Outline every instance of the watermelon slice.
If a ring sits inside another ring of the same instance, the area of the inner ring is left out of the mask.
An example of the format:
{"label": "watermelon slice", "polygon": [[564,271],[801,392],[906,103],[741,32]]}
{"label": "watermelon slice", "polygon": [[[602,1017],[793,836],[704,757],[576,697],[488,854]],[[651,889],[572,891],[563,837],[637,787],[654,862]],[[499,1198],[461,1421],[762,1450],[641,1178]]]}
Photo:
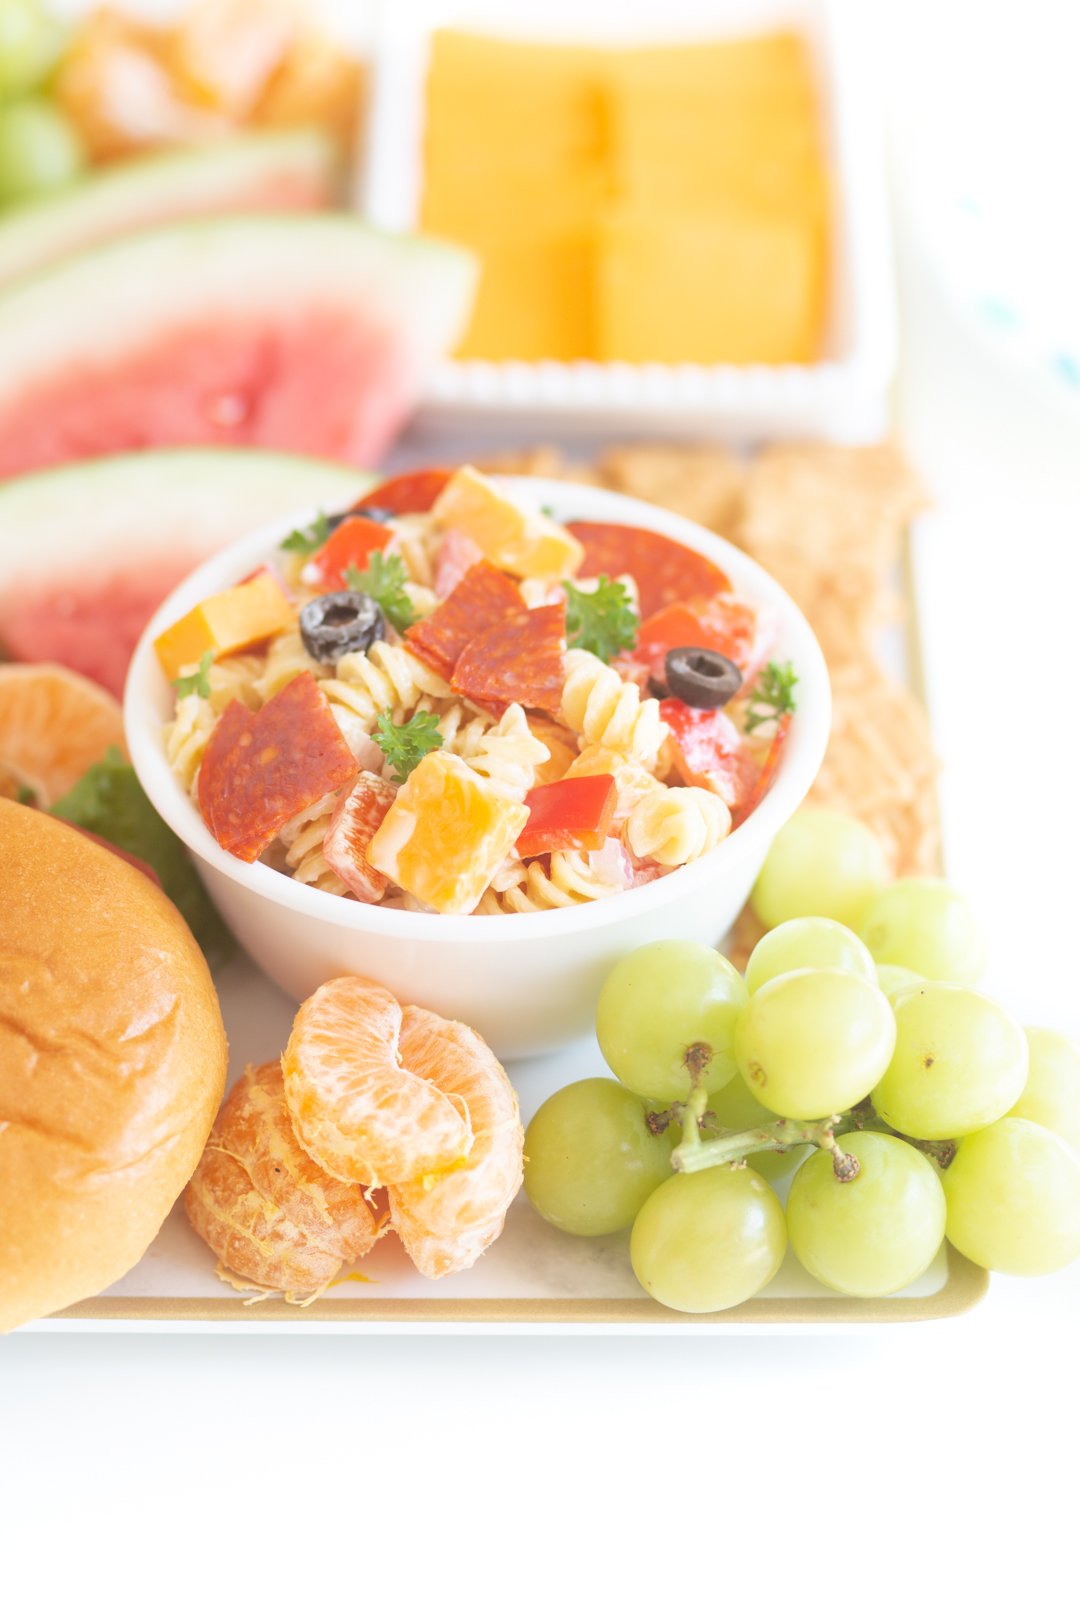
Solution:
{"label": "watermelon slice", "polygon": [[249,449],[191,450],[178,449],[108,457],[33,474],[0,485],[0,642],[11,659],[59,662],[94,679],[119,696],[133,646],[156,605],[180,579],[207,556],[265,522],[305,509],[342,510],[361,497],[373,480],[356,469],[327,461]]}
{"label": "watermelon slice", "polygon": [[340,189],[339,160],[333,141],[318,131],[253,132],[230,139],[117,163],[88,176],[77,185],[0,217],[0,287],[40,270],[76,252],[150,226],[184,218],[246,211],[323,209],[333,207]]}
{"label": "watermelon slice", "polygon": [[85,456],[160,444],[255,444],[362,463],[379,460],[407,416],[431,362],[454,346],[467,316],[475,282],[475,261],[466,251],[434,240],[378,233],[346,213],[211,218],[143,232],[71,258],[0,293],[0,478]]}

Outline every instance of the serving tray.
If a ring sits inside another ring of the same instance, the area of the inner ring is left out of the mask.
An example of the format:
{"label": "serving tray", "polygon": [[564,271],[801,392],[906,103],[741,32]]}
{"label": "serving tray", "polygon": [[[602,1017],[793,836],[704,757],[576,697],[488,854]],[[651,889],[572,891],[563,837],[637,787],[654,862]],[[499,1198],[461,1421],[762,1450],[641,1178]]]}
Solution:
{"label": "serving tray", "polygon": [[[854,1300],[832,1293],[810,1278],[790,1252],[777,1276],[761,1296],[723,1313],[690,1316],[661,1307],[642,1292],[631,1271],[626,1233],[589,1241],[560,1233],[539,1218],[521,1193],[509,1213],[503,1235],[471,1270],[433,1284],[417,1275],[394,1236],[386,1238],[350,1273],[306,1307],[290,1305],[279,1298],[244,1297],[216,1275],[214,1258],[176,1207],[140,1264],[108,1291],[21,1331],[138,1330],[359,1332],[392,1330],[445,1331],[537,1325],[568,1331],[591,1325],[617,1330],[720,1332],[745,1327],[899,1323],[959,1315],[977,1305],[988,1288],[987,1274],[946,1245],[924,1277],[900,1294],[883,1300]],[[244,957],[221,972],[218,983],[230,1044],[232,1077],[250,1061],[265,1061],[283,1050],[296,1007]],[[597,1046],[591,1039],[559,1053],[508,1065],[526,1123],[547,1094],[574,1080],[608,1072]],[[909,536],[900,583],[907,604],[906,633],[894,632],[881,646],[882,659],[923,697],[917,618],[917,555],[930,524],[922,518]]]}

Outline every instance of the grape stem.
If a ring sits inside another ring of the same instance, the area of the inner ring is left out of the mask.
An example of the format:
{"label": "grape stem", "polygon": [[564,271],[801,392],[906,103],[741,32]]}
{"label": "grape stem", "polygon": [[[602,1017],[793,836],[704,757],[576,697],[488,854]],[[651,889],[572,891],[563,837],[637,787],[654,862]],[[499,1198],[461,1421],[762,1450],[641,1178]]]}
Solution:
{"label": "grape stem", "polygon": [[953,1140],[928,1140],[911,1137],[895,1130],[877,1115],[869,1099],[854,1105],[844,1117],[843,1130],[867,1130],[892,1135],[914,1147],[942,1170],[947,1169],[955,1157],[958,1144]]}
{"label": "grape stem", "polygon": [[792,1146],[812,1144],[832,1155],[835,1179],[850,1183],[860,1172],[860,1162],[854,1155],[844,1152],[837,1146],[835,1128],[841,1116],[807,1122],[779,1118],[762,1126],[701,1141],[697,1117],[694,1112],[695,1093],[692,1093],[683,1117],[683,1137],[679,1147],[674,1150],[671,1161],[674,1170],[689,1173],[744,1160],[751,1153],[770,1150],[781,1151]]}

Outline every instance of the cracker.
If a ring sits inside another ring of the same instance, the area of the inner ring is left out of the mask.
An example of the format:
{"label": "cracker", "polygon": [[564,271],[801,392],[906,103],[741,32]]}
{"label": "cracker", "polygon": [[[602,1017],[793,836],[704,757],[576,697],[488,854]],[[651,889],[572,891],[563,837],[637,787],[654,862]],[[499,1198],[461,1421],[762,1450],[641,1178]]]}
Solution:
{"label": "cracker", "polygon": [[729,535],[738,515],[745,476],[744,466],[731,452],[720,446],[657,443],[614,446],[602,452],[596,468],[607,487],[678,513],[718,533]]}

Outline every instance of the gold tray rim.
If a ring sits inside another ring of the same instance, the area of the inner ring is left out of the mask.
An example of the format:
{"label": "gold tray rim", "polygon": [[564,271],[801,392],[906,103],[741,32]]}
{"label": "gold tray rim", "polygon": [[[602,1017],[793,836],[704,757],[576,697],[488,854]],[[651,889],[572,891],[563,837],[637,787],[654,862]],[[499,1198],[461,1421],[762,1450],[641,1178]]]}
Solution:
{"label": "gold tray rim", "polygon": [[291,1305],[280,1299],[227,1299],[99,1296],[57,1312],[49,1321],[121,1322],[281,1324],[305,1320],[318,1323],[415,1323],[480,1325],[509,1324],[625,1325],[629,1326],[676,1325],[691,1330],[696,1326],[857,1325],[938,1320],[967,1313],[977,1305],[988,1291],[988,1274],[948,1246],[948,1281],[936,1294],[878,1299],[760,1297],[726,1311],[691,1315],[672,1310],[649,1299],[507,1299],[499,1297],[437,1300],[423,1298],[329,1299],[325,1295],[306,1306]]}

